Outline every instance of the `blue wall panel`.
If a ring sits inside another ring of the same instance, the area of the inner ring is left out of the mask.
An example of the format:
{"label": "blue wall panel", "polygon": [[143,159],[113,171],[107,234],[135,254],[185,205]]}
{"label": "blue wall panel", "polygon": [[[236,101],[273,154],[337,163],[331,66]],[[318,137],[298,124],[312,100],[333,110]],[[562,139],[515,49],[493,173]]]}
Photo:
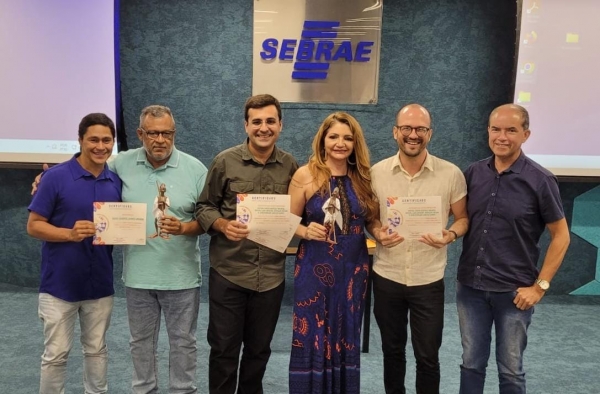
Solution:
{"label": "blue wall panel", "polygon": [[[333,110],[347,110],[357,118],[365,130],[374,163],[395,153],[398,147],[392,137],[395,113],[401,106],[416,101],[429,108],[433,117],[434,135],[429,147],[432,153],[455,163],[463,169],[471,162],[488,156],[486,129],[488,113],[496,106],[511,101],[516,19],[516,4],[514,0],[496,1],[464,0],[428,1],[386,0],[384,10],[378,104],[369,106],[347,105],[284,104],[284,127],[278,145],[294,154],[302,164],[310,154],[310,142],[321,121]],[[178,148],[195,156],[208,166],[216,153],[244,140],[243,103],[251,93],[252,63],[252,0],[193,0],[168,3],[156,0],[128,0],[121,3],[121,72],[125,125],[131,148],[140,145],[135,134],[140,110],[146,105],[158,103],[171,107],[175,114],[178,132],[176,143]],[[0,169],[0,248],[0,282],[29,287],[37,287],[39,270],[39,243],[25,235],[30,183],[36,171]],[[573,234],[572,245],[551,289],[552,293],[567,293],[594,279],[597,248]],[[560,187],[570,223],[574,197],[596,186],[591,184],[565,183]],[[449,299],[453,299],[454,277],[460,246],[459,242],[450,248],[447,286]],[[207,272],[208,258],[203,252],[203,271]],[[120,258],[114,271],[120,276]],[[293,277],[288,271],[288,288]],[[207,240],[205,235],[202,244],[206,248]],[[119,282],[118,295],[123,293]],[[535,119],[531,121],[535,133]]]}

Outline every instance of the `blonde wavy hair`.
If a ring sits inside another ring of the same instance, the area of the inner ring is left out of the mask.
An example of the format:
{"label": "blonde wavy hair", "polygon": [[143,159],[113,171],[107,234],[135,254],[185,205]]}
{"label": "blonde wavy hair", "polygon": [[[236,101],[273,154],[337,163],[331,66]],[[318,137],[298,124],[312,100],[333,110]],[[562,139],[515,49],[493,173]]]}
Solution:
{"label": "blonde wavy hair", "polygon": [[326,195],[329,191],[328,182],[331,176],[331,171],[326,164],[325,141],[326,134],[332,126],[337,123],[341,123],[347,125],[350,129],[353,136],[354,144],[354,148],[352,153],[348,158],[348,174],[358,198],[360,206],[364,209],[365,217],[367,222],[378,218],[378,201],[371,185],[370,168],[370,156],[362,128],[354,117],[344,112],[336,112],[331,114],[323,121],[312,142],[312,153],[308,162],[308,169],[313,177],[313,181],[320,195]]}

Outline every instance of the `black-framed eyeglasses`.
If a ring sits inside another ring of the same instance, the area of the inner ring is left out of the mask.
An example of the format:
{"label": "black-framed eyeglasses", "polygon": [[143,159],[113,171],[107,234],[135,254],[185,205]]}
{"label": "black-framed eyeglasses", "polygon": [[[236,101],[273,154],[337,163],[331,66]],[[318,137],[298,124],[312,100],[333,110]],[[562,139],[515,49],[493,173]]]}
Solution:
{"label": "black-framed eyeglasses", "polygon": [[149,138],[153,140],[158,139],[160,135],[161,136],[166,140],[172,140],[175,134],[176,130],[160,131],[146,130],[142,128],[140,128],[146,135]]}
{"label": "black-framed eyeglasses", "polygon": [[413,127],[406,125],[396,125],[395,127],[400,130],[401,134],[404,136],[408,136],[412,133],[413,129],[416,132],[417,136],[422,137],[428,133],[431,129],[427,127],[421,126],[417,127]]}

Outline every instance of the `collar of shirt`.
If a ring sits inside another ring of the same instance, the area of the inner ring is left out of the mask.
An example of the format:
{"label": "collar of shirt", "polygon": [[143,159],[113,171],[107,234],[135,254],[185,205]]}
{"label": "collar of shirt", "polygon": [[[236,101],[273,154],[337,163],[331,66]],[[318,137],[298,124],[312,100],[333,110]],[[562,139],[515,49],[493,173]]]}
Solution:
{"label": "collar of shirt", "polygon": [[412,178],[418,177],[422,173],[425,168],[432,172],[434,171],[432,156],[426,150],[427,155],[425,160],[420,170],[412,177],[403,167],[399,157],[400,153],[396,154],[393,159],[391,167],[393,173],[398,170],[404,173],[407,177]]}
{"label": "collar of shirt", "polygon": [[[84,177],[92,177],[95,176],[82,167],[80,163],[77,160],[81,153],[77,152],[68,162],[68,166],[74,180]],[[107,173],[108,167],[105,163],[102,173],[95,179],[106,179],[113,180]]]}
{"label": "collar of shirt", "polygon": [[[517,159],[507,170],[503,171],[503,173],[514,172],[512,173],[520,174],[524,167],[526,163],[525,155],[524,155],[522,151]],[[497,173],[497,171],[495,165],[495,155],[493,155],[488,159],[487,166],[491,169],[496,173]]]}
{"label": "collar of shirt", "polygon": [[[242,149],[241,157],[242,155],[242,160],[247,161],[256,161],[253,156],[249,149],[249,138],[247,138],[245,143],[241,145]],[[274,162],[283,163],[283,155],[281,151],[275,145],[273,151],[266,163],[270,163]]]}

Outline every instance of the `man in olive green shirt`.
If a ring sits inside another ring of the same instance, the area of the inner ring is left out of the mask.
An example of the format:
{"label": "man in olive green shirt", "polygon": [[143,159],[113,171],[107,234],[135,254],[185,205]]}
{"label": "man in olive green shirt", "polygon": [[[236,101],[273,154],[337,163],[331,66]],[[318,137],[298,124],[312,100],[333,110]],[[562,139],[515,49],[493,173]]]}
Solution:
{"label": "man in olive green shirt", "polygon": [[[275,145],[282,128],[281,108],[277,99],[269,95],[259,95],[248,98],[245,105],[245,129],[248,137],[245,143],[228,149],[218,154],[210,167],[205,185],[196,206],[196,218],[211,237],[209,255],[211,267],[209,277],[209,312],[208,341],[211,348],[209,360],[209,390],[211,394],[230,394],[237,393],[262,393],[262,380],[271,351],[270,344],[277,322],[284,290],[285,254],[273,250],[246,239],[249,232],[246,225],[236,221],[237,193],[260,194],[287,194],[288,185],[298,166],[294,158],[288,153],[278,149]],[[241,363],[238,357],[243,343]]]}

